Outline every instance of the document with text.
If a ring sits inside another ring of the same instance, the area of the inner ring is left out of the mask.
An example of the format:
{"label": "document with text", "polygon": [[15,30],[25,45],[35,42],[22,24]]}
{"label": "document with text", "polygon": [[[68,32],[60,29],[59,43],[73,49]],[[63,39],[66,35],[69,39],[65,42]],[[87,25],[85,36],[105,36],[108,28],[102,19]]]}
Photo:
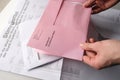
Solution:
{"label": "document with text", "polygon": [[21,23],[24,23],[28,21],[33,20],[40,19],[41,16],[44,10],[44,9],[48,2],[48,0],[11,0],[7,7],[3,10],[0,16],[0,19],[2,23],[0,25],[0,59],[0,70],[11,72],[15,73],[32,77],[37,78],[44,80],[60,80],[61,71],[63,60],[57,57],[56,58],[54,62],[50,64],[47,64],[41,67],[35,66],[33,67],[38,67],[38,68],[30,70],[27,70],[26,67],[23,57],[23,51],[21,42],[20,38],[20,34],[19,29],[20,25],[24,25]]}

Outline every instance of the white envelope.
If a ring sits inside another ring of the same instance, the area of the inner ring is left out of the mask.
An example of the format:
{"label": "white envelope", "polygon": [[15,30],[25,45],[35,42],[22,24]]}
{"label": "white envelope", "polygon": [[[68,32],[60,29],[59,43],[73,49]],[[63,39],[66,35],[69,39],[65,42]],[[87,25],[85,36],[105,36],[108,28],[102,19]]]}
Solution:
{"label": "white envelope", "polygon": [[21,44],[23,55],[23,57],[26,69],[30,70],[31,69],[35,68],[39,66],[44,66],[42,65],[48,64],[52,62],[54,62],[62,58],[60,57],[52,56],[44,54],[40,54],[42,53],[46,53],[43,51],[39,51],[39,52],[36,50],[27,46],[28,41],[33,32],[36,27],[37,23],[38,25],[39,17],[38,19],[26,21],[26,22],[20,24],[19,29],[20,36]]}

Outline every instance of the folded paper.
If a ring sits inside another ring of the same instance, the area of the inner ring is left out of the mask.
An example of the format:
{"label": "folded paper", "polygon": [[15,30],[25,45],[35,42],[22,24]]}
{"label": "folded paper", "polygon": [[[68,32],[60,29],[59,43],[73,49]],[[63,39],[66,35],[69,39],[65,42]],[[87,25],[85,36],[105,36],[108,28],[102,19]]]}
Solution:
{"label": "folded paper", "polygon": [[45,54],[59,56],[68,58],[78,60],[82,60],[83,52],[84,52],[80,47],[80,43],[84,43],[86,40],[88,30],[88,26],[91,12],[91,9],[90,8],[86,8],[82,6],[82,3],[86,0],[50,0],[47,7],[46,8],[42,17],[37,27],[33,33],[31,38],[30,39],[28,43],[28,47],[29,46],[38,50],[42,50],[46,52],[49,52]]}

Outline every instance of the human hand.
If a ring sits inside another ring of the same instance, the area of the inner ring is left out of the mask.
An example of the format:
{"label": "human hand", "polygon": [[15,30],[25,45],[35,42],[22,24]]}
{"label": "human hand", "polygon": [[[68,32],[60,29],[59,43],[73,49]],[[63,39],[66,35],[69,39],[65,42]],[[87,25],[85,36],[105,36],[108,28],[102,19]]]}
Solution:
{"label": "human hand", "polygon": [[98,13],[107,9],[113,6],[119,2],[120,0],[87,0],[83,5],[83,6],[88,7],[92,7],[92,14]]}
{"label": "human hand", "polygon": [[82,47],[85,51],[86,49],[86,55],[83,56],[83,62],[84,62],[93,67],[97,69],[98,69],[109,66],[110,65],[115,64],[119,64],[120,62],[120,40],[106,40],[95,42],[92,40],[89,41],[92,43],[87,43],[81,44],[81,49]]}

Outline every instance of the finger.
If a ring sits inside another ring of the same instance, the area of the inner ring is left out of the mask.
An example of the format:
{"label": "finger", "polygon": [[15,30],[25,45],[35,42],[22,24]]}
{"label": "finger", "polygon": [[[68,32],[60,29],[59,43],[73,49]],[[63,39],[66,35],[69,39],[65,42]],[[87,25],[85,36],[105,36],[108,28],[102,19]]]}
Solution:
{"label": "finger", "polygon": [[95,14],[100,12],[104,10],[100,8],[101,7],[95,6],[92,10],[92,14]]}
{"label": "finger", "polygon": [[93,43],[94,41],[94,39],[92,38],[89,39],[85,42],[89,43]]}
{"label": "finger", "polygon": [[106,8],[104,4],[106,3],[102,0],[96,0],[96,4],[93,8],[92,6],[92,14],[95,14],[105,10]]}
{"label": "finger", "polygon": [[92,14],[95,14],[105,10],[113,6],[119,2],[119,0],[110,0],[112,1],[106,0],[107,1],[103,0],[96,0],[95,4],[96,2],[96,6],[93,7],[96,7],[96,10],[95,8],[92,10]]}
{"label": "finger", "polygon": [[105,1],[103,0],[96,0],[96,5],[102,9],[104,10],[105,8]]}
{"label": "finger", "polygon": [[83,62],[87,63],[87,64],[91,63],[89,62],[91,58],[88,56],[83,56]]}
{"label": "finger", "polygon": [[107,9],[113,6],[119,2],[119,0],[110,0],[112,1],[107,1],[105,4],[106,9]]}
{"label": "finger", "polygon": [[94,43],[95,41],[95,39],[94,38],[90,38],[89,41],[90,43]]}
{"label": "finger", "polygon": [[95,2],[95,0],[88,0],[82,5],[85,7],[92,7],[92,6]]}
{"label": "finger", "polygon": [[102,68],[98,66],[100,65],[95,65],[96,63],[95,64],[95,59],[93,58],[88,57],[90,56],[83,56],[83,62],[87,64],[92,67],[97,68],[95,69],[99,69]]}
{"label": "finger", "polygon": [[96,45],[93,43],[83,43],[85,44],[80,44],[81,48],[85,50],[96,51],[98,51],[96,49]]}
{"label": "finger", "polygon": [[83,56],[83,62],[87,64],[88,64],[88,65],[93,67],[91,60],[91,58],[87,56]]}
{"label": "finger", "polygon": [[90,51],[86,51],[86,55],[92,58],[94,58],[96,56],[94,52]]}

